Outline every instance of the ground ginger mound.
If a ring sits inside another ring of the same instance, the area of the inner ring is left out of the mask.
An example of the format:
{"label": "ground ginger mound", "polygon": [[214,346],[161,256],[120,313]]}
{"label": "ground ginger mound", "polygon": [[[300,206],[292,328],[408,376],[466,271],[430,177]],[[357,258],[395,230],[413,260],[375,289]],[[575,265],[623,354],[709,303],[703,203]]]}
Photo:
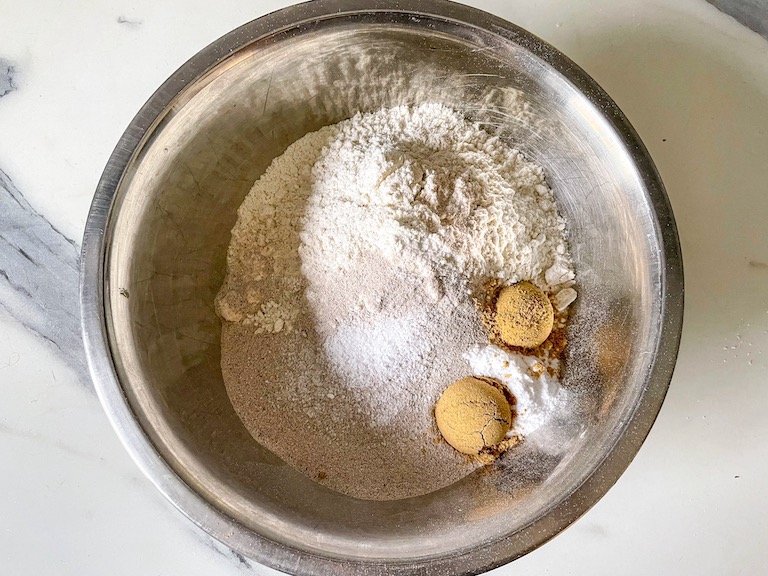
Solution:
{"label": "ground ginger mound", "polygon": [[525,281],[501,289],[496,300],[494,319],[494,331],[497,337],[508,345],[531,349],[541,345],[551,334],[554,324],[554,310],[548,296],[531,282]]}
{"label": "ground ginger mound", "polygon": [[513,402],[502,391],[502,386],[494,381],[473,377],[468,377],[455,382],[444,391],[435,406],[435,416],[439,430],[447,442],[458,451],[464,454],[476,456],[485,463],[489,463],[505,450],[517,441],[506,437],[512,426],[513,414]]}

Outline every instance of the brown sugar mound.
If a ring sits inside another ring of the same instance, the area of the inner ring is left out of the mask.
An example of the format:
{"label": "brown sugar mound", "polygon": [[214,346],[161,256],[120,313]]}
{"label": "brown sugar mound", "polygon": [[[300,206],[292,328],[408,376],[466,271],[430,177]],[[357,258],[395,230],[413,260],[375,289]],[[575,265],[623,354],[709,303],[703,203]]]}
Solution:
{"label": "brown sugar mound", "polygon": [[503,443],[512,425],[513,412],[509,401],[498,387],[486,380],[473,377],[468,377],[453,383],[442,394],[435,407],[435,415],[438,427],[445,440],[459,452],[469,455],[478,455]]}
{"label": "brown sugar mound", "polygon": [[543,343],[552,332],[554,324],[554,311],[551,303],[546,294],[531,282],[526,281],[502,288],[498,295],[495,308],[495,333],[506,344],[523,348],[535,348]]}

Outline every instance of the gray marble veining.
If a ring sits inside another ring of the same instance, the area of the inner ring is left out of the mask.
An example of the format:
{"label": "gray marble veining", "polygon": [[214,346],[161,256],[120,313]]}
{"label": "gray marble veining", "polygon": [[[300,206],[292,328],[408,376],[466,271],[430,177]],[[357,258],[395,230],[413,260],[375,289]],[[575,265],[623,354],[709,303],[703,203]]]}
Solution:
{"label": "gray marble veining", "polygon": [[132,28],[137,28],[141,26],[143,22],[139,19],[129,18],[121,15],[117,17],[116,22],[127,27]]}
{"label": "gray marble veining", "polygon": [[706,0],[711,4],[723,12],[731,16],[748,28],[768,39],[768,0]]}
{"label": "gray marble veining", "polygon": [[81,381],[88,382],[86,367],[80,329],[78,293],[78,246],[74,241],[66,237],[34,209],[15,186],[7,174],[0,169],[0,306],[32,332],[48,342],[65,361],[82,376]]}
{"label": "gray marble veining", "polygon": [[[4,171],[0,170],[0,307],[53,347],[55,353],[66,361],[78,374],[78,380],[85,384],[90,382],[87,370],[80,331],[78,285],[78,263],[79,249],[76,243],[65,236],[31,206]],[[189,524],[190,533],[207,547],[230,562],[240,574],[253,573],[254,565],[246,558]],[[11,428],[0,422],[0,436],[24,436],[42,442],[41,435]],[[77,456],[92,458],[79,449],[56,441],[54,446]]]}
{"label": "gray marble veining", "polygon": [[0,98],[17,89],[17,87],[15,82],[16,68],[13,62],[4,58],[0,58]]}

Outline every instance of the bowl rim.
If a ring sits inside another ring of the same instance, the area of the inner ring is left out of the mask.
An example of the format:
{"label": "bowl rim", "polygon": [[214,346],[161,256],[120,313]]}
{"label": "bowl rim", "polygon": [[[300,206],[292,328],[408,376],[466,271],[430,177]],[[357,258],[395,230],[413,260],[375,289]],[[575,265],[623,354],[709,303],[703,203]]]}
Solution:
{"label": "bowl rim", "polygon": [[[100,178],[86,222],[81,251],[80,286],[81,326],[90,373],[101,403],[120,440],[140,469],[170,502],[200,528],[241,555],[278,570],[300,574],[356,574],[363,570],[368,574],[474,574],[489,570],[526,554],[551,539],[589,510],[620,477],[644,442],[660,410],[674,370],[682,331],[684,289],[682,254],[671,205],[655,165],[632,125],[605,91],[577,65],[552,46],[518,26],[484,11],[446,0],[315,0],[283,8],[247,23],[216,40],[187,61],[163,83],[138,112],[120,138]],[[615,443],[588,478],[550,510],[524,528],[467,551],[445,556],[399,561],[336,558],[300,550],[262,536],[223,514],[183,481],[157,451],[134,416],[117,375],[107,332],[105,293],[105,259],[110,240],[108,227],[116,192],[137,153],[184,89],[236,52],[265,37],[303,22],[377,12],[398,13],[435,18],[480,28],[523,47],[562,75],[600,111],[625,147],[642,180],[652,206],[657,237],[661,247],[661,325],[657,348],[640,402]]]}

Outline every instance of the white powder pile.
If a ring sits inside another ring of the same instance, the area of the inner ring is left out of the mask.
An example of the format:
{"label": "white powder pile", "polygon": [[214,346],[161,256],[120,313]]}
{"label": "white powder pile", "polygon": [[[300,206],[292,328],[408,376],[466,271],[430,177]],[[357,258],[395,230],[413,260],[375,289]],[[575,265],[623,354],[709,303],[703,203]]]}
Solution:
{"label": "white powder pile", "polygon": [[525,436],[531,434],[547,422],[553,412],[563,408],[563,404],[568,402],[568,392],[561,388],[557,379],[544,372],[535,376],[531,370],[540,360],[535,357],[511,353],[493,345],[471,347],[464,355],[473,375],[494,378],[509,388],[517,401],[517,412],[514,424],[515,431]]}
{"label": "white powder pile", "polygon": [[301,138],[274,161],[242,204],[229,248],[227,277],[217,300],[217,310],[225,322],[222,335],[222,373],[234,407],[253,436],[295,467],[336,490],[361,498],[392,499],[426,493],[456,481],[477,467],[437,440],[431,409],[443,389],[453,381],[471,374],[498,377],[518,397],[518,432],[528,433],[543,424],[548,408],[559,401],[557,382],[544,376],[536,379],[527,374],[527,360],[491,347],[481,348],[488,339],[472,299],[490,279],[509,284],[526,279],[553,293],[570,287],[574,276],[564,237],[565,226],[540,168],[452,110],[434,103],[413,107],[400,107],[359,115]]}

